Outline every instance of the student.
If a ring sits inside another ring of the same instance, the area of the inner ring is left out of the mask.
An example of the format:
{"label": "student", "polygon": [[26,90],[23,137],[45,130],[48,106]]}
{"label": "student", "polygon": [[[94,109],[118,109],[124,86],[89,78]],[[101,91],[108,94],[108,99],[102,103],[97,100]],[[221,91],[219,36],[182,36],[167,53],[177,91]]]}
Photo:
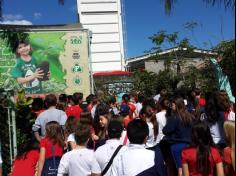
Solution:
{"label": "student", "polygon": [[[130,144],[127,149],[114,159],[111,170],[113,176],[135,176],[142,173],[147,170],[150,169],[155,166],[155,155],[154,151],[145,149],[144,145],[146,142],[148,135],[149,130],[147,125],[146,122],[140,119],[136,119],[132,121],[128,124],[127,130],[128,136],[130,143]],[[157,168],[156,171],[158,171]]]}
{"label": "student", "polygon": [[40,176],[44,174],[44,172],[47,172],[47,165],[49,170],[51,169],[51,167],[48,162],[50,162],[51,159],[52,161],[54,156],[56,161],[55,166],[56,168],[53,169],[57,169],[59,162],[58,162],[62,156],[64,151],[64,141],[62,132],[61,127],[59,123],[55,121],[51,121],[46,124],[46,136],[40,142],[40,154],[38,168],[38,176]]}
{"label": "student", "polygon": [[65,136],[65,141],[67,141],[67,146],[68,150],[70,150],[74,148],[75,146],[74,139],[74,135],[73,135],[76,129],[78,124],[78,120],[77,118],[73,116],[69,116],[65,124],[65,128],[64,132]]}
{"label": "student", "polygon": [[23,86],[26,93],[34,94],[37,93],[41,93],[42,90],[40,78],[43,78],[44,74],[42,69],[37,68],[37,63],[35,58],[31,56],[32,49],[30,45],[26,42],[21,40],[18,40],[15,44],[14,48],[17,58],[15,67],[13,68],[11,72],[12,76],[16,79],[19,84]]}
{"label": "student", "polygon": [[76,130],[75,134],[76,146],[73,150],[64,154],[60,162],[58,169],[58,176],[64,176],[62,175],[67,174],[70,176],[80,175],[81,176],[89,176],[87,175],[95,176],[99,176],[101,172],[101,170],[95,158],[95,155],[93,151],[86,148],[86,144],[91,134],[90,129],[87,125],[79,124],[77,129]]}
{"label": "student", "polygon": [[186,147],[191,141],[191,131],[193,120],[192,115],[188,112],[184,103],[184,99],[180,97],[176,97],[173,101],[172,104],[172,108],[171,113],[166,113],[167,118],[167,122],[165,127],[163,129],[163,134],[166,136],[162,139],[167,141],[170,145],[171,153],[175,163],[175,166],[178,171],[178,176],[182,176],[181,157],[181,153],[182,149]]}
{"label": "student", "polygon": [[[67,117],[64,111],[56,109],[57,99],[55,95],[53,94],[48,94],[45,99],[45,103],[48,109],[41,113],[35,121],[34,125],[33,125],[32,129],[37,140],[40,142],[40,141],[45,135],[46,130],[45,129],[46,123],[52,121],[56,121],[62,126],[64,126],[67,119]],[[39,129],[41,129],[41,137],[39,134]]]}
{"label": "student", "polygon": [[225,175],[235,175],[235,122],[231,121],[226,121],[224,124],[224,128],[226,140],[228,143],[228,147],[224,148],[224,153],[223,158],[225,171]]}
{"label": "student", "polygon": [[160,102],[159,101],[160,109],[160,113],[159,111],[156,115],[156,118],[158,126],[157,144],[159,144],[162,139],[164,136],[163,132],[162,131],[166,124],[166,113],[170,106],[170,103],[168,99],[166,98],[162,98]]}
{"label": "student", "polygon": [[[79,124],[87,125],[90,129],[91,133],[91,139],[96,140],[98,140],[98,136],[96,136],[92,125],[93,120],[90,112],[82,112],[81,115],[79,122]],[[69,149],[74,149],[76,147],[76,143],[74,135],[75,130],[77,129],[77,125],[78,125],[77,121],[73,123],[73,133],[72,130],[67,139],[67,141]]]}
{"label": "student", "polygon": [[157,141],[156,143],[158,132],[158,126],[155,113],[154,112],[151,106],[144,106],[141,111],[140,114],[140,118],[142,118],[148,125],[149,129],[149,133],[147,141],[145,145],[145,147],[150,149],[155,150],[155,145],[156,147]]}
{"label": "student", "polygon": [[182,151],[182,161],[183,175],[186,176],[213,176],[214,168],[215,166],[216,168],[217,176],[224,176],[224,173],[223,166],[220,154],[216,148],[212,146],[214,146],[213,139],[212,139],[209,127],[204,123],[202,122],[198,122],[193,126],[192,131],[192,142],[190,146]]}
{"label": "student", "polygon": [[17,176],[22,175],[27,176],[31,176],[35,175],[37,163],[38,163],[39,155],[39,142],[34,139],[30,139],[23,144],[23,145],[18,148],[18,153],[14,161],[13,167],[12,169],[11,176]]}
{"label": "student", "polygon": [[[109,123],[107,131],[108,133],[108,139],[105,144],[101,146],[96,150],[95,155],[99,165],[103,172],[110,160],[113,154],[120,145],[120,139],[123,129],[122,123],[116,120],[114,120]],[[124,146],[120,149],[119,153],[125,150],[127,148]],[[110,176],[110,168],[109,168],[106,173],[105,175]]]}
{"label": "student", "polygon": [[65,111],[68,117],[70,116],[74,116],[79,120],[81,112],[83,111],[81,107],[80,107],[83,101],[83,93],[77,93],[79,92],[75,93],[72,96],[73,105],[67,108]]}

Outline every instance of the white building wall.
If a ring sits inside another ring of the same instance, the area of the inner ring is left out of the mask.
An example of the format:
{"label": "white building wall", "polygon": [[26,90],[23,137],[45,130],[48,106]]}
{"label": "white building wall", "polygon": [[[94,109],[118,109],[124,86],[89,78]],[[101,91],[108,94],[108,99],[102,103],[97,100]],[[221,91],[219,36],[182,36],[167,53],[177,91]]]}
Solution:
{"label": "white building wall", "polygon": [[83,28],[86,28],[92,31],[91,53],[92,71],[94,72],[101,71],[124,70],[124,53],[123,34],[122,19],[121,0],[77,0],[79,18],[80,22],[83,26]]}

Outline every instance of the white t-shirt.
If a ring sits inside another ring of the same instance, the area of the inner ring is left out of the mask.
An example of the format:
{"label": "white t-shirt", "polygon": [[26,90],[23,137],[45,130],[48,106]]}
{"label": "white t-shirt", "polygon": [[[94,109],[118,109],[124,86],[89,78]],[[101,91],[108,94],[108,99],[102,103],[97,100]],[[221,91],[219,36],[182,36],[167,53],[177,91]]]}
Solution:
{"label": "white t-shirt", "polygon": [[136,105],[136,113],[139,117],[139,114],[142,108],[142,103],[138,102]]}
{"label": "white t-shirt", "polygon": [[163,132],[162,131],[163,129],[166,124],[166,111],[162,111],[158,113],[157,112],[156,117],[158,125],[158,132],[157,141],[155,142],[159,143],[160,143],[160,142],[164,136]]}
{"label": "white t-shirt", "polygon": [[233,111],[229,111],[231,112],[228,114],[228,120],[233,121],[235,121],[235,113]]}
{"label": "white t-shirt", "polygon": [[111,175],[109,176],[135,176],[140,173],[154,166],[155,162],[154,164],[155,155],[154,151],[145,149],[144,146],[145,145],[130,144],[128,148],[119,155],[120,156],[115,157],[113,163],[111,167]]}
{"label": "white t-shirt", "polygon": [[147,141],[145,145],[145,148],[148,148],[153,147],[157,144],[155,139],[154,132],[154,127],[152,123],[151,122],[147,122],[148,127],[149,129],[149,133]]}
{"label": "white t-shirt", "polygon": [[87,176],[92,174],[90,173],[100,174],[101,172],[101,170],[95,158],[95,154],[93,151],[86,148],[82,149],[75,149],[69,152],[65,153],[61,159],[58,169],[58,175],[56,176],[62,176],[65,174],[69,174],[69,176],[76,176],[78,175],[83,176]]}
{"label": "white t-shirt", "polygon": [[[120,143],[119,139],[111,139],[106,141],[106,144],[103,145],[98,148],[95,153],[96,159],[102,171],[103,170],[104,170],[106,166],[110,160],[110,159],[117,148],[120,144]],[[121,153],[127,149],[126,145],[125,147],[124,145],[119,151],[116,157]],[[109,169],[105,175],[108,176],[110,176],[110,172],[111,168],[109,168]]]}

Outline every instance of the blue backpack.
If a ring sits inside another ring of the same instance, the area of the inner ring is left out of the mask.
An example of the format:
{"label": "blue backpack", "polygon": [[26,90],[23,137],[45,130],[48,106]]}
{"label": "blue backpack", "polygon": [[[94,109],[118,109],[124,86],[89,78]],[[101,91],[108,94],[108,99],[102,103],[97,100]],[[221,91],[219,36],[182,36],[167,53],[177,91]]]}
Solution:
{"label": "blue backpack", "polygon": [[57,172],[61,157],[55,157],[54,145],[52,145],[52,157],[48,158],[45,160],[42,172],[42,176],[57,176]]}

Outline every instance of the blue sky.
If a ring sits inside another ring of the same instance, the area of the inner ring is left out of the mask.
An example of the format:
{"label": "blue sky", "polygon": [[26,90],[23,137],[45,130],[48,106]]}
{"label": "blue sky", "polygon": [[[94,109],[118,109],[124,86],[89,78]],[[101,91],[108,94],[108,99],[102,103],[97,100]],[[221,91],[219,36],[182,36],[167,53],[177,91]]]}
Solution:
{"label": "blue sky", "polygon": [[[222,7],[216,6],[214,7],[208,6],[201,0],[178,0],[174,7],[171,15],[167,16],[164,11],[163,0],[123,0],[125,9],[126,39],[126,45],[127,57],[133,57],[143,55],[145,51],[150,50],[154,45],[148,37],[149,37],[161,30],[165,30],[168,33],[179,32],[180,39],[186,37],[190,38],[192,44],[200,48],[209,48],[224,39],[227,40],[235,38],[235,14],[230,10],[226,10]],[[3,9],[4,20],[9,23],[15,22],[19,22],[23,24],[41,24],[39,25],[48,24],[72,24],[77,22],[77,17],[76,0],[65,0],[64,6],[58,5],[57,0],[49,0],[45,1],[33,0],[4,0]],[[190,21],[197,22],[198,26],[194,30],[194,38],[190,31],[186,30],[183,26],[185,23]]]}

